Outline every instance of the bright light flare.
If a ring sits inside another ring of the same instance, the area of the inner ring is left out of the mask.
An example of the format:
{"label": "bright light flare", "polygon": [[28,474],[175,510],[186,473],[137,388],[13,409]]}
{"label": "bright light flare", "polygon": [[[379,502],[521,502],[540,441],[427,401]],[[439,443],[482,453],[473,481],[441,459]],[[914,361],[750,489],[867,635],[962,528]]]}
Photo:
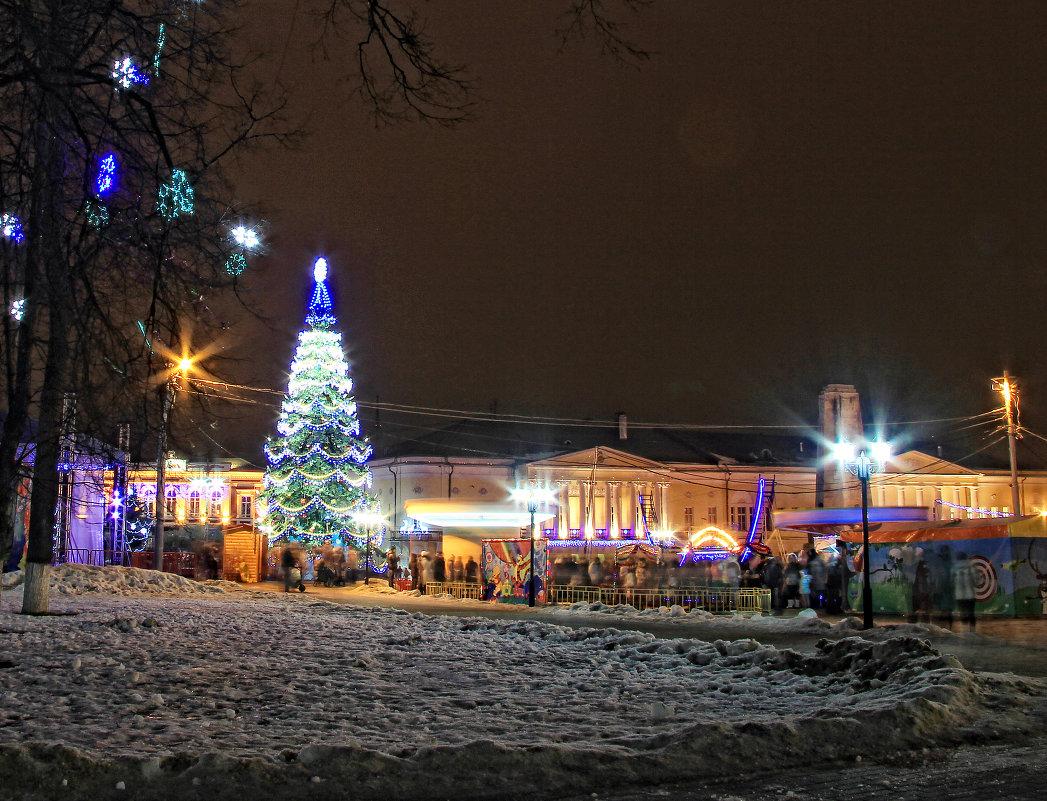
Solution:
{"label": "bright light flare", "polygon": [[328,263],[326,259],[321,257],[314,262],[313,271],[314,278],[317,283],[321,283],[326,280],[328,273]]}
{"label": "bright light flare", "polygon": [[258,232],[254,229],[243,225],[239,225],[231,230],[230,235],[234,243],[246,250],[253,250],[257,248],[262,244]]}
{"label": "bright light flare", "polygon": [[385,517],[380,512],[370,511],[365,512],[358,512],[353,515],[354,520],[359,524],[369,528],[373,527],[377,527],[384,523]]}
{"label": "bright light flare", "polygon": [[870,444],[870,455],[874,461],[885,466],[891,457],[891,448],[890,443],[878,440]]}
{"label": "bright light flare", "polygon": [[851,442],[842,441],[833,444],[833,455],[836,460],[845,463],[849,463],[854,462],[856,455],[855,447]]}
{"label": "bright light flare", "polygon": [[519,487],[512,490],[511,496],[517,502],[536,505],[555,502],[556,493],[544,487]]}

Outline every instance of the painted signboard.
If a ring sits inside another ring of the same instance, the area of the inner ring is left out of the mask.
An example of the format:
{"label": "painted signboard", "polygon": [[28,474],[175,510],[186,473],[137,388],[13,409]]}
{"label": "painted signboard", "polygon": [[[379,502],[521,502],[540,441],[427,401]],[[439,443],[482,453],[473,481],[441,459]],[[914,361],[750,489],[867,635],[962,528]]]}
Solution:
{"label": "painted signboard", "polygon": [[[504,603],[527,603],[531,560],[531,541],[527,539],[483,540],[481,563],[484,587],[484,599]],[[544,539],[535,539],[535,557],[536,603],[546,603],[547,595],[549,562],[547,544]]]}

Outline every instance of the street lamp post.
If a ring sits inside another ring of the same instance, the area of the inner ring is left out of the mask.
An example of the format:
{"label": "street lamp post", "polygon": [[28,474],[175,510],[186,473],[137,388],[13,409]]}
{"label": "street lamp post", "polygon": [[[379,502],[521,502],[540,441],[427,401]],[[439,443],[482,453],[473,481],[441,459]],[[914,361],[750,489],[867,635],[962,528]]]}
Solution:
{"label": "street lamp post", "polygon": [[890,444],[878,441],[868,444],[856,450],[853,444],[846,442],[837,443],[835,450],[838,459],[848,471],[858,478],[861,486],[862,528],[863,535],[863,629],[870,629],[874,627],[872,601],[868,509],[868,487],[871,476],[884,470],[890,455]]}
{"label": "street lamp post", "polygon": [[374,528],[381,524],[384,518],[378,510],[370,510],[365,512],[358,512],[354,516],[358,524],[365,526],[366,532],[365,552],[364,581],[365,585],[369,585],[369,581],[371,570],[371,545]]}
{"label": "street lamp post", "polygon": [[519,502],[525,503],[530,516],[530,555],[528,589],[528,606],[533,608],[536,604],[536,597],[537,593],[535,572],[536,552],[536,524],[535,517],[540,503],[551,499],[552,493],[542,488],[532,486],[525,488],[519,488],[513,491],[513,497]]}
{"label": "street lamp post", "polygon": [[158,447],[156,467],[156,491],[154,507],[154,556],[153,569],[160,571],[164,568],[162,564],[164,548],[164,524],[166,508],[165,473],[169,415],[174,403],[179,373],[184,376],[192,366],[192,360],[184,357],[178,365],[168,364],[169,374],[163,389],[161,419],[158,437]]}

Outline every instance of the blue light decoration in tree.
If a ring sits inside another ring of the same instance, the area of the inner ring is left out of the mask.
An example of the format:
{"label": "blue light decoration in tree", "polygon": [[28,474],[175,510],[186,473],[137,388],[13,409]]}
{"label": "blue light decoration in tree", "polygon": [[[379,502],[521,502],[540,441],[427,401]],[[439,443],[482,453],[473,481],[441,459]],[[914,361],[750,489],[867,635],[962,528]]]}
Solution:
{"label": "blue light decoration in tree", "polygon": [[96,178],[95,192],[98,197],[103,197],[111,193],[116,187],[118,179],[118,161],[114,153],[109,153],[100,160]]}
{"label": "blue light decoration in tree", "polygon": [[160,23],[158,30],[157,41],[153,61],[153,74],[159,76],[161,53],[165,43],[166,35],[165,23]]}
{"label": "blue light decoration in tree", "polygon": [[194,209],[194,191],[190,185],[185,171],[176,168],[172,173],[171,183],[161,185],[158,195],[157,210],[169,221],[181,216],[192,214]]}
{"label": "blue light decoration in tree", "polygon": [[362,437],[349,371],[326,283],[327,261],[321,258],[314,263],[314,287],[306,319],[308,327],[299,334],[286,398],[283,402],[277,426],[278,436],[265,445],[268,464],[260,497],[266,508],[264,523],[272,544],[299,541],[311,548],[325,544],[346,545],[362,551],[371,535],[371,548],[380,548],[381,543],[362,521],[362,516],[378,507],[376,499],[369,493],[371,474],[365,465],[373,450]]}
{"label": "blue light decoration in tree", "polygon": [[6,213],[0,215],[0,234],[5,238],[12,239],[15,243],[20,244],[24,241],[24,234],[21,222],[18,217]]}
{"label": "blue light decoration in tree", "polygon": [[121,89],[127,89],[136,84],[147,84],[149,80],[149,75],[138,68],[130,56],[114,61],[111,77],[115,84],[114,88],[117,92]]}
{"label": "blue light decoration in tree", "polygon": [[246,258],[242,251],[231,255],[225,264],[225,271],[231,276],[239,276],[246,270]]}

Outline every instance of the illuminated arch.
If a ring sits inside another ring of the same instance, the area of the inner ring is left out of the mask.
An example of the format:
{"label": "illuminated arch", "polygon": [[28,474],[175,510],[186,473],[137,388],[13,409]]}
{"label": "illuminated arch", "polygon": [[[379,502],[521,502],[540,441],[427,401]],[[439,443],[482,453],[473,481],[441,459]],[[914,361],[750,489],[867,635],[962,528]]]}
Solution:
{"label": "illuminated arch", "polygon": [[689,548],[693,551],[701,548],[710,547],[733,551],[738,551],[738,545],[733,536],[719,528],[715,526],[707,526],[690,537]]}

